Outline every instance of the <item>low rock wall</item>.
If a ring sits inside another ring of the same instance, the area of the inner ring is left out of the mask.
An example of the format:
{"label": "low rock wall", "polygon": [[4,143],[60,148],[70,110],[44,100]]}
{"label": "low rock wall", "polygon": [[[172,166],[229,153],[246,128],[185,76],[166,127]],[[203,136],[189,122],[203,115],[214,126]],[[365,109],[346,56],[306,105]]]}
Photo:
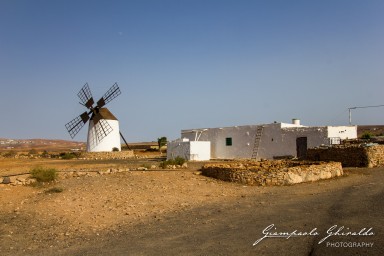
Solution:
{"label": "low rock wall", "polygon": [[236,162],[225,164],[208,164],[203,166],[201,171],[203,175],[226,181],[235,182],[248,185],[259,185],[263,186],[270,185],[290,185],[305,182],[310,182],[323,179],[327,179],[343,175],[341,163],[335,162],[309,162],[287,161],[282,161],[270,161],[256,162],[252,161],[245,163]]}
{"label": "low rock wall", "polygon": [[318,148],[308,149],[307,154],[307,160],[318,161],[334,161],[341,162],[344,167],[375,167],[384,166],[384,145],[366,145],[363,144],[359,145],[344,145],[336,146],[325,148]]}
{"label": "low rock wall", "polygon": [[91,159],[96,160],[105,159],[109,160],[110,159],[124,159],[133,158],[134,156],[134,152],[132,151],[116,151],[112,152],[87,152],[81,153],[80,157],[78,158],[87,159]]}
{"label": "low rock wall", "polygon": [[384,166],[384,145],[374,145],[376,146],[367,147],[365,148],[367,156],[367,167],[377,167]]}
{"label": "low rock wall", "polygon": [[[80,170],[71,169],[63,170],[58,172],[57,179],[52,182],[56,182],[59,180],[71,178],[75,178],[85,176],[91,176],[104,175],[118,173],[136,171],[147,171],[149,168],[143,167],[138,167],[136,168],[110,168],[96,171],[91,169],[78,169]],[[2,186],[9,185],[13,186],[20,185],[29,185],[36,182],[36,178],[32,178],[30,174],[21,174],[19,175],[8,176],[0,177],[0,187]],[[156,169],[159,167],[152,165],[150,169]]]}

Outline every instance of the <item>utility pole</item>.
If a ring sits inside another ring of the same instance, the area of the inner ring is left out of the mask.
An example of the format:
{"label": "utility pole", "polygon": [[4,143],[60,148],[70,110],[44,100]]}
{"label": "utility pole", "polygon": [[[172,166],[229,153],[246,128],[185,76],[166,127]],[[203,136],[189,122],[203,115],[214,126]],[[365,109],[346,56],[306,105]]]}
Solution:
{"label": "utility pole", "polygon": [[384,105],[376,105],[374,106],[366,106],[352,107],[348,108],[349,112],[349,125],[353,124],[352,123],[352,121],[351,110],[354,109],[369,108],[384,107]]}

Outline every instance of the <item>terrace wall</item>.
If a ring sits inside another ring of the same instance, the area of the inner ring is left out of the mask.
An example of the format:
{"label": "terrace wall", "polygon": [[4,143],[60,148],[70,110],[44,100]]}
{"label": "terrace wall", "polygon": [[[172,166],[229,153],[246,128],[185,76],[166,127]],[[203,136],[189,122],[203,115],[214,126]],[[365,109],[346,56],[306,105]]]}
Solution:
{"label": "terrace wall", "polygon": [[316,161],[332,161],[341,162],[343,167],[375,167],[384,166],[384,145],[367,145],[361,144],[359,145],[343,145],[324,148],[316,148],[308,149],[307,154],[307,160]]}
{"label": "terrace wall", "polygon": [[331,162],[327,163],[323,162],[304,162],[280,161],[271,161],[240,163],[218,164],[208,164],[203,166],[202,170],[202,174],[206,176],[215,178],[226,181],[235,182],[248,185],[258,185],[262,186],[271,185],[290,185],[305,182],[311,182],[323,179],[327,179],[343,175],[343,172],[341,164],[337,162]]}
{"label": "terrace wall", "polygon": [[91,159],[98,160],[103,159],[107,160],[114,159],[126,159],[134,157],[134,152],[130,150],[131,151],[123,151],[103,152],[82,152],[80,157],[79,158],[87,159]]}

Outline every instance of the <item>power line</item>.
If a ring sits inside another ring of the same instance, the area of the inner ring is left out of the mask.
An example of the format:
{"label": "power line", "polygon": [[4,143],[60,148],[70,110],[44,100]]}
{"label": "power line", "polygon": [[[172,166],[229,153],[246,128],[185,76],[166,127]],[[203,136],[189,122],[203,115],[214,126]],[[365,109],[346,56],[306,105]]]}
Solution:
{"label": "power line", "polygon": [[351,111],[353,109],[358,109],[369,108],[384,107],[384,105],[376,105],[372,106],[364,106],[352,107],[348,108],[349,112],[349,124],[350,126],[352,122]]}

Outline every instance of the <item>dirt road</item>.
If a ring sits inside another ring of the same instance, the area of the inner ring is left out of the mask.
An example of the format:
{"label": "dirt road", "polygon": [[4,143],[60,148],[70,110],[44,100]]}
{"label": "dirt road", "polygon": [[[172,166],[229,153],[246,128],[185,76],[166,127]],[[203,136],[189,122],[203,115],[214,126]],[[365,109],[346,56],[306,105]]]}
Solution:
{"label": "dirt road", "polygon": [[[251,187],[219,181],[194,174],[194,170],[174,171],[140,171],[103,175],[87,176],[62,180],[54,186],[64,189],[62,193],[46,193],[47,188],[18,187],[0,186],[0,255],[274,255],[383,255],[384,249],[384,189],[384,168],[347,170],[345,177],[320,182],[281,187]],[[344,226],[343,232],[351,231],[357,233],[364,228],[374,234],[347,236],[333,236],[318,244],[327,234],[327,230],[335,225],[339,228]],[[296,230],[296,235],[289,238],[265,238],[253,247],[254,242],[263,237],[263,229],[274,223],[273,232],[290,234]]]}

